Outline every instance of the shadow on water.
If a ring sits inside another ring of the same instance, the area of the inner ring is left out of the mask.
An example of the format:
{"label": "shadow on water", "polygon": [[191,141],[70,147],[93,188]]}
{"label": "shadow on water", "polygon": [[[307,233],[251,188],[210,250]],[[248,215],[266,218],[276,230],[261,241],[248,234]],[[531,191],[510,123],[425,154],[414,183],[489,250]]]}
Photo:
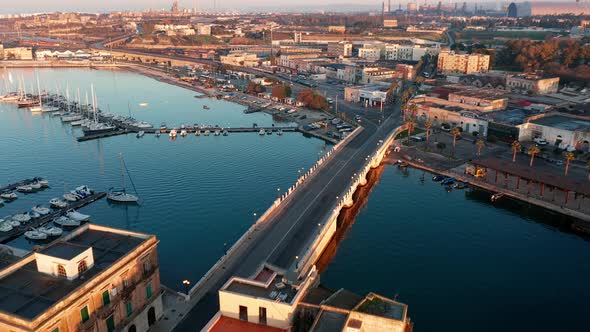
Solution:
{"label": "shadow on water", "polygon": [[590,237],[573,230],[571,226],[577,219],[537,206],[505,196],[493,203],[490,200],[492,193],[482,189],[476,188],[472,188],[465,192],[465,199],[483,204],[490,204],[497,208],[502,209],[511,213],[517,215],[526,221],[532,221],[545,226],[551,229],[556,229],[563,232],[577,235],[589,241]]}
{"label": "shadow on water", "polygon": [[321,274],[326,269],[336,254],[339,245],[344,239],[348,231],[354,223],[355,218],[366,204],[372,190],[379,181],[383,172],[385,167],[382,165],[377,168],[370,171],[367,176],[367,184],[359,187],[353,196],[354,203],[351,207],[342,209],[337,220],[337,230],[330,242],[324,250],[316,263],[316,266]]}

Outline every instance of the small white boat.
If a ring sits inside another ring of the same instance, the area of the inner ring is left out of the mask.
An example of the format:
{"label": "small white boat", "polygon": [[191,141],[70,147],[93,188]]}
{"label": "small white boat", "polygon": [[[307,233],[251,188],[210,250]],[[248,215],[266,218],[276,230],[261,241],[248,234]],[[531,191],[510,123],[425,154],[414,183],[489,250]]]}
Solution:
{"label": "small white boat", "polygon": [[41,217],[41,214],[38,213],[34,211],[30,211],[32,212],[29,212],[29,216],[30,215],[32,219],[36,219]]}
{"label": "small white boat", "polygon": [[67,217],[71,219],[79,222],[86,221],[90,218],[90,215],[86,215],[78,212],[74,210],[69,210],[66,214]]}
{"label": "small white boat", "polygon": [[43,112],[43,108],[40,106],[34,106],[29,108],[31,112],[32,113],[36,113],[34,114],[41,113]]}
{"label": "small white boat", "polygon": [[266,134],[265,129],[260,129],[259,134],[260,136],[261,134],[261,136]]}
{"label": "small white boat", "polygon": [[195,132],[195,136],[200,136],[201,135],[201,131],[200,130],[196,130]]}
{"label": "small white boat", "polygon": [[187,131],[186,129],[182,129],[180,135],[183,137],[187,136]]}
{"label": "small white boat", "polygon": [[137,104],[141,107],[147,107],[149,104],[145,102],[144,102]]}
{"label": "small white boat", "polygon": [[58,236],[62,235],[63,231],[61,228],[53,226],[45,226],[38,228],[37,231],[41,232],[49,236]]}
{"label": "small white boat", "polygon": [[40,205],[37,205],[33,207],[32,210],[33,211],[41,215],[46,215],[50,213],[51,212],[49,208],[44,207]]}
{"label": "small white boat", "polygon": [[278,136],[283,135],[283,131],[284,130],[280,129],[277,131],[277,135],[280,135]]}
{"label": "small white boat", "polygon": [[23,186],[18,186],[17,185],[16,190],[20,192],[27,193],[33,192],[34,189],[29,185],[21,185]]}
{"label": "small white boat", "polygon": [[31,215],[27,212],[23,213],[16,214],[12,216],[12,220],[18,221],[20,223],[25,223],[31,220]]}
{"label": "small white boat", "polygon": [[8,232],[12,230],[13,228],[13,226],[8,222],[4,221],[4,219],[0,219],[0,232]]}
{"label": "small white boat", "polygon": [[33,179],[35,180],[35,181],[41,185],[41,187],[49,187],[49,183],[48,180],[47,180],[43,178],[38,177]]}
{"label": "small white boat", "polygon": [[220,136],[220,131],[219,130],[215,130],[214,132],[214,136]]}
{"label": "small white boat", "polygon": [[55,107],[49,106],[51,107],[43,107],[42,112],[45,113],[49,113],[59,111],[60,109],[59,107]]}
{"label": "small white boat", "polygon": [[51,206],[51,207],[60,209],[63,208],[67,207],[68,203],[58,198],[52,198],[49,202]]}
{"label": "small white boat", "polygon": [[229,134],[228,130],[224,130],[223,132],[223,136],[228,136]]}
{"label": "small white boat", "polygon": [[176,129],[172,129],[169,133],[169,137],[171,138],[175,138],[177,135],[177,131]]}
{"label": "small white boat", "polygon": [[0,194],[0,198],[6,201],[12,201],[17,199],[18,197],[15,193],[8,191]]}
{"label": "small white boat", "polygon": [[204,136],[209,136],[210,134],[210,130],[206,130],[205,129]]}
{"label": "small white boat", "polygon": [[498,200],[504,196],[504,194],[502,193],[496,193],[492,195],[490,199],[492,203],[493,202],[494,202]]}
{"label": "small white boat", "polygon": [[78,201],[80,198],[78,196],[71,193],[67,193],[63,195],[63,198],[68,201],[73,202]]}
{"label": "small white boat", "polygon": [[6,221],[11,225],[11,226],[16,227],[20,226],[21,224],[19,221],[12,219]]}
{"label": "small white boat", "polygon": [[146,133],[142,130],[137,133],[136,137],[139,138],[143,137],[145,134]]}
{"label": "small white boat", "polygon": [[80,222],[69,218],[65,216],[61,216],[53,220],[54,223],[62,226],[69,227],[75,227],[80,225]]}
{"label": "small white boat", "polygon": [[159,138],[161,135],[159,131],[155,133],[155,137]]}
{"label": "small white boat", "polygon": [[32,230],[24,233],[25,237],[32,240],[43,240],[47,239],[47,234],[44,233],[37,230]]}
{"label": "small white boat", "polygon": [[38,190],[42,188],[42,185],[39,183],[35,181],[35,182],[30,183],[29,186],[34,190]]}

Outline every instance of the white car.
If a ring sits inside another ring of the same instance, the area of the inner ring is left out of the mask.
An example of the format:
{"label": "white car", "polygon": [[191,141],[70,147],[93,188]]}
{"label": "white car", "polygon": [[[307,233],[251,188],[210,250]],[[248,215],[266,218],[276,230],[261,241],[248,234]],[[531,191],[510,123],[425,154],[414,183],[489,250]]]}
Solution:
{"label": "white car", "polygon": [[541,138],[534,138],[533,140],[536,144],[541,145],[547,145],[548,143],[545,139]]}

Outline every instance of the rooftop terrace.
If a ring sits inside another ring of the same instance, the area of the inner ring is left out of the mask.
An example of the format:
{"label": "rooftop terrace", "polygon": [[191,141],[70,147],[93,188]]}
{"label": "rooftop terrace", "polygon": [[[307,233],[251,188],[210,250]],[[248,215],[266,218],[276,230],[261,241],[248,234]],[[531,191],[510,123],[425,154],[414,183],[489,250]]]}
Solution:
{"label": "rooftop terrace", "polygon": [[229,283],[225,290],[236,293],[266,299],[273,301],[291,303],[291,302],[297,293],[297,289],[288,284],[283,283],[283,275],[276,274],[273,280],[268,283],[257,282],[236,278]]}
{"label": "rooftop terrace", "polygon": [[556,128],[564,130],[573,131],[590,131],[590,120],[581,119],[569,117],[561,115],[553,115],[539,118],[531,121],[533,123],[537,124]]}
{"label": "rooftop terrace", "polygon": [[[11,272],[7,271],[5,276],[0,280],[0,312],[16,315],[28,320],[32,320],[88,281],[108,268],[117,261],[144,242],[147,238],[88,228],[70,238],[65,236],[41,252],[47,255],[53,255],[57,257],[72,257],[85,248],[92,247],[95,265],[75,280],[69,280],[38,272],[37,264],[33,254],[23,258],[29,261]],[[5,269],[9,269],[10,265],[0,264]]]}

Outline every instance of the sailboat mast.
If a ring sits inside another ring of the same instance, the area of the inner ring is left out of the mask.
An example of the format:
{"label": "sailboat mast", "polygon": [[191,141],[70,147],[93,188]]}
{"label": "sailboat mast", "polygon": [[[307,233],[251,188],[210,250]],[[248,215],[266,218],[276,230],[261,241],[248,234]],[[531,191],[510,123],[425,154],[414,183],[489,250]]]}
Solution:
{"label": "sailboat mast", "polygon": [[119,153],[120,165],[120,169],[122,184],[122,190],[125,194],[126,191],[125,184],[125,179],[123,169],[123,160],[122,153]]}

